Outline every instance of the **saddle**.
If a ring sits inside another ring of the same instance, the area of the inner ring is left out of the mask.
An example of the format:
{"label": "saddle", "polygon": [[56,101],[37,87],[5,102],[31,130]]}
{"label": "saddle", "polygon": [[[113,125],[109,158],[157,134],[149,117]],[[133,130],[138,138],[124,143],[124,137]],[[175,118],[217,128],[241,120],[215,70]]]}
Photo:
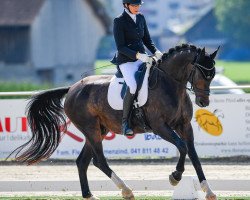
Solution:
{"label": "saddle", "polygon": [[[118,70],[116,74],[112,77],[108,90],[108,102],[111,107],[116,110],[123,110],[123,100],[126,90],[127,86],[125,82],[121,72],[118,67]],[[143,63],[139,68],[135,75],[135,79],[137,83],[137,88],[136,95],[134,103],[135,107],[141,107],[147,102],[148,94],[148,79],[151,65],[149,64]]]}

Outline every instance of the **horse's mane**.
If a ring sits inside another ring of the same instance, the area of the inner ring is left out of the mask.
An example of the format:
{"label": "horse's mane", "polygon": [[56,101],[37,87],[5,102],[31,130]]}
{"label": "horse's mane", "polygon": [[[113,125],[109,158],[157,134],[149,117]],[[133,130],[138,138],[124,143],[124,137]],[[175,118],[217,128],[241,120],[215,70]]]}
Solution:
{"label": "horse's mane", "polygon": [[181,52],[182,51],[190,50],[191,51],[195,51],[199,53],[201,50],[202,49],[195,46],[196,45],[188,44],[181,44],[169,49],[168,52],[164,52],[162,57],[158,62],[160,63],[164,61],[167,61],[171,56]]}

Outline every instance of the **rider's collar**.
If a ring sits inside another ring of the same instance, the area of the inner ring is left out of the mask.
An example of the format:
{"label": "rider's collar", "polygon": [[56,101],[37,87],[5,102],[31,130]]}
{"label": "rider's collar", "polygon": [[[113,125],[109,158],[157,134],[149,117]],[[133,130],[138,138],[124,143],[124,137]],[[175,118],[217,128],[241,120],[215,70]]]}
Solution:
{"label": "rider's collar", "polygon": [[127,8],[125,8],[125,12],[132,18],[135,23],[136,23],[136,14],[132,14]]}

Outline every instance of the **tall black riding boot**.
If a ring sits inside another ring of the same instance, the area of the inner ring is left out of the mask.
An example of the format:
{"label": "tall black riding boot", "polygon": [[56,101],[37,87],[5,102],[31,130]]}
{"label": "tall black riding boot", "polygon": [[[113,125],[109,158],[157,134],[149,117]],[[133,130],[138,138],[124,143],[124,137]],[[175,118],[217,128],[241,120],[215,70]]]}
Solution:
{"label": "tall black riding boot", "polygon": [[122,134],[128,136],[132,136],[134,134],[132,129],[129,127],[129,123],[128,120],[129,120],[133,105],[134,97],[135,95],[130,93],[129,87],[128,89],[127,87],[126,93],[124,97],[123,108],[122,127]]}

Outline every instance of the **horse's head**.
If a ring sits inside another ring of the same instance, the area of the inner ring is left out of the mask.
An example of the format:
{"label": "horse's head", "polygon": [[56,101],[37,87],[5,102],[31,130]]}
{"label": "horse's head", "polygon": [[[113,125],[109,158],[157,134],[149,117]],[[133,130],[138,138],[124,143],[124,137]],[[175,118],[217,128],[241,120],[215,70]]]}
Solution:
{"label": "horse's head", "polygon": [[201,107],[205,107],[209,105],[210,84],[215,75],[215,62],[214,60],[219,49],[219,46],[218,48],[214,53],[210,54],[206,53],[205,48],[204,48],[198,53],[193,62],[193,67],[190,74],[189,79],[190,84],[191,82],[191,87],[194,92],[196,97],[195,101],[197,105]]}

